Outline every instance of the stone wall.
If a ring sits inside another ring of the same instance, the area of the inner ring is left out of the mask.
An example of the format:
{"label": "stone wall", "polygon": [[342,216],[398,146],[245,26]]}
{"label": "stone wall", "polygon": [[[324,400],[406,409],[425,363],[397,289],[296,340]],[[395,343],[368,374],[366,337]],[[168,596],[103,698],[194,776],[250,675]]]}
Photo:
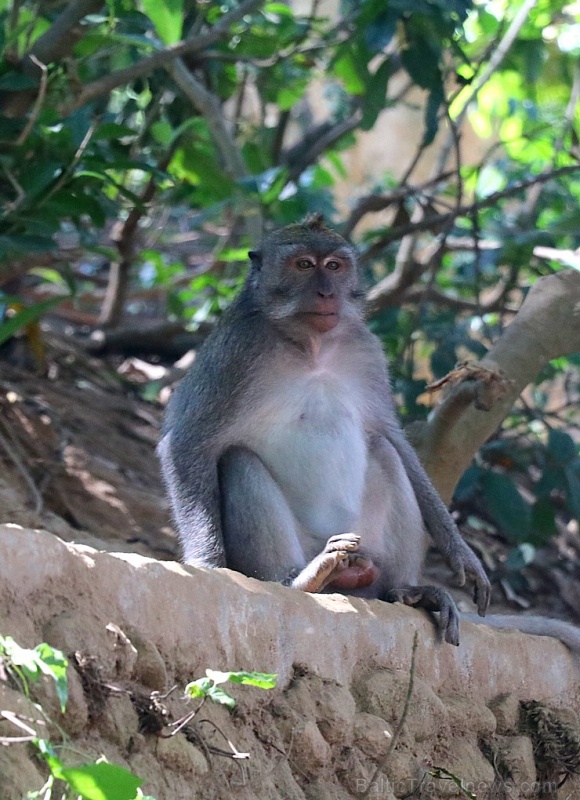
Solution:
{"label": "stone wall", "polygon": [[[195,570],[130,554],[98,552],[88,547],[66,543],[45,532],[0,525],[0,632],[29,647],[45,639],[71,657],[69,711],[61,717],[50,685],[35,688],[35,695],[51,713],[51,740],[64,744],[60,756],[68,765],[103,755],[144,778],[143,792],[159,800],[210,798],[325,800],[366,796],[380,798],[467,796],[456,781],[480,798],[520,798],[534,796],[569,798],[580,796],[580,783],[571,778],[555,793],[552,781],[560,781],[566,770],[580,769],[580,732],[575,713],[580,710],[580,674],[570,653],[557,641],[463,623],[460,648],[437,643],[432,622],[419,611],[333,595],[306,595],[278,585],[257,582],[228,571]],[[180,691],[187,682],[204,674],[206,668],[278,673],[278,687],[270,692],[240,685],[231,690],[238,703],[233,712],[207,702],[189,726],[169,739],[164,723],[182,716],[196,704],[185,702]],[[45,777],[28,744],[0,747],[0,799],[12,800],[40,787]],[[407,715],[395,748],[388,752],[408,695],[413,636],[418,631],[414,684]],[[28,702],[0,680],[0,709],[25,711]],[[15,735],[8,722],[2,722],[0,736]],[[228,741],[249,759],[234,758]]]}

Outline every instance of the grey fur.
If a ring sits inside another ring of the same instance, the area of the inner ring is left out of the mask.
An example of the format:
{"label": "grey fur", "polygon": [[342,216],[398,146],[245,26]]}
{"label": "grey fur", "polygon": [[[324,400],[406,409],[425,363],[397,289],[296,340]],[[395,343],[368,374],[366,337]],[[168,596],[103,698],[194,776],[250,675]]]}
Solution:
{"label": "grey fur", "polygon": [[332,590],[345,566],[355,574],[368,565],[378,570],[373,582],[348,591],[360,596],[386,598],[394,589],[405,602],[444,612],[440,615],[447,640],[458,643],[458,615],[452,599],[443,591],[419,586],[427,530],[462,582],[473,578],[479,614],[485,612],[489,599],[489,583],[478,560],[464,541],[397,422],[382,345],[364,324],[362,288],[354,248],[319,222],[289,227],[265,239],[262,250],[251,254],[252,266],[244,288],[197,355],[194,365],[175,391],[169,405],[158,450],[186,564],[207,567],[231,567],[265,580],[290,581],[293,586],[311,591]]}

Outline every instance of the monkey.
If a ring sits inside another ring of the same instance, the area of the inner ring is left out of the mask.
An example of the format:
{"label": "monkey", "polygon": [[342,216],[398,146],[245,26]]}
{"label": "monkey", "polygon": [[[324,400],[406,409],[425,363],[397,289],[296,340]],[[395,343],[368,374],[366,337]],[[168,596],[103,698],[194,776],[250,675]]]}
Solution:
{"label": "monkey", "polygon": [[465,542],[398,423],[383,348],[364,320],[365,295],[355,248],[316,215],[265,236],[259,250],[249,252],[250,268],[243,288],[200,349],[191,368],[174,391],[167,408],[158,449],[162,473],[172,507],[185,564],[201,567],[226,567],[261,580],[279,582],[304,592],[335,592],[415,606],[437,613],[441,636],[450,644],[459,644],[459,613],[450,593],[438,587],[422,585],[419,579],[429,534],[462,584],[472,579],[478,615],[484,616],[490,599],[490,583],[478,558]]}

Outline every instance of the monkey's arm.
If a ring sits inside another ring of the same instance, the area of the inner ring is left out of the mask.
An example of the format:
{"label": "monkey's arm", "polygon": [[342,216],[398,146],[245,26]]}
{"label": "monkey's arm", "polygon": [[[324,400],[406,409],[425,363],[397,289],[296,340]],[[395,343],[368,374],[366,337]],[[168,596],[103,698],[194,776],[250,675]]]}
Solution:
{"label": "monkey's arm", "polygon": [[226,567],[226,562],[221,527],[217,462],[209,450],[192,446],[189,437],[176,437],[176,442],[171,441],[175,430],[169,430],[158,445],[157,451],[161,462],[163,475],[177,525],[183,553],[183,561],[187,564],[204,567]]}
{"label": "monkey's arm", "polygon": [[480,616],[484,616],[489,604],[491,588],[489,581],[479,560],[461,536],[451,516],[425,471],[416,453],[400,429],[390,427],[385,436],[398,452],[415,493],[424,522],[436,546],[440,550],[459,579],[460,585],[464,585],[467,577],[474,581],[474,599]]}

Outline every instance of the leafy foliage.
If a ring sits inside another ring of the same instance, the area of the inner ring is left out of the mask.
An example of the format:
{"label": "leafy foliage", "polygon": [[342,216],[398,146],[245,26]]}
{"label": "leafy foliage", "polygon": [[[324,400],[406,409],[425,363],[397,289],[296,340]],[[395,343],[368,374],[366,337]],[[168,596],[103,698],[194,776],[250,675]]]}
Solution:
{"label": "leafy foliage", "polygon": [[[28,800],[47,800],[51,797],[54,781],[60,781],[66,786],[68,791],[85,800],[136,800],[138,788],[143,781],[124,768],[103,761],[72,767],[65,767],[52,744],[48,740],[38,737],[31,737],[31,741],[48,767],[51,777],[40,792],[28,792]],[[62,652],[43,642],[32,649],[23,648],[10,637],[0,636],[0,659],[6,667],[17,679],[22,690],[28,696],[28,683],[37,681],[43,674],[53,679],[62,712],[65,713],[68,694],[68,683],[66,673],[68,662]],[[9,744],[9,740],[5,740],[4,744]]]}

